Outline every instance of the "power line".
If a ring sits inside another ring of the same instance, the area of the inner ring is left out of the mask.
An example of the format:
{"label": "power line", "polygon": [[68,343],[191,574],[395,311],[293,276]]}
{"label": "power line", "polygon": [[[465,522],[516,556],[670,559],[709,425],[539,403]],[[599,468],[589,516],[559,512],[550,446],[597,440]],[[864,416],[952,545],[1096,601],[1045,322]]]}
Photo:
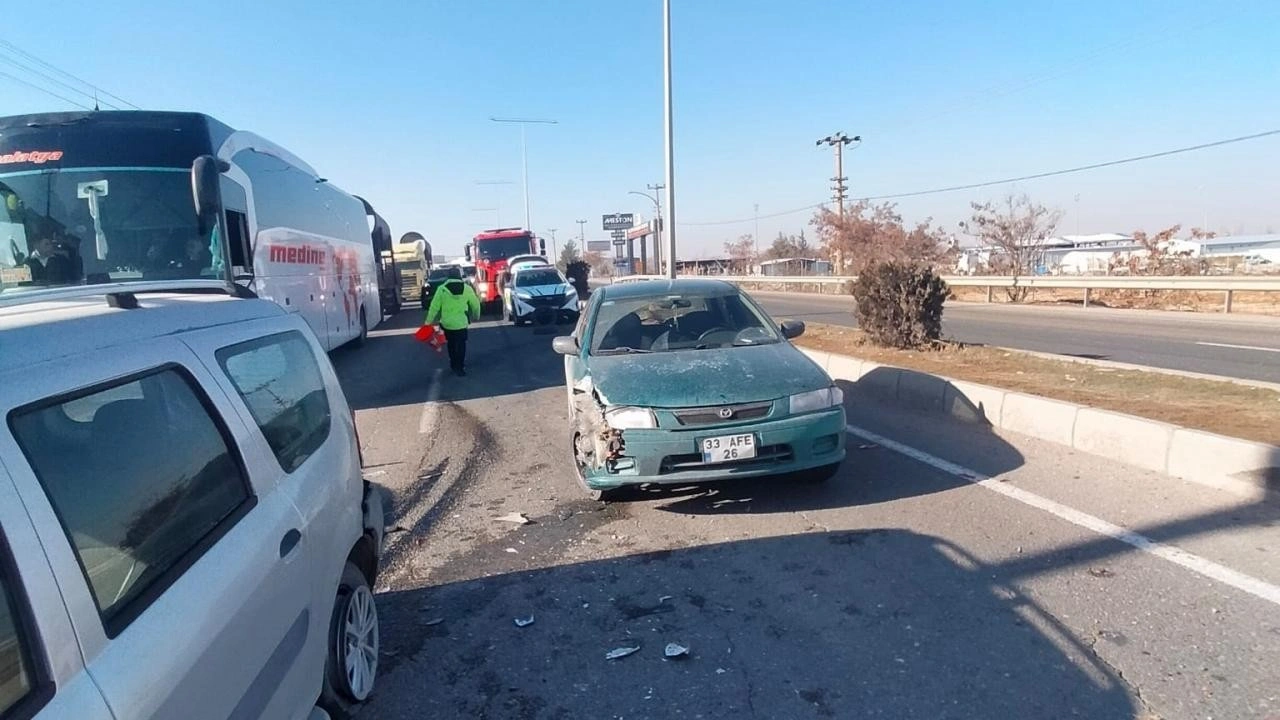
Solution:
{"label": "power line", "polygon": [[[95,103],[99,102],[99,98],[95,95],[60,80],[22,63],[9,56],[4,55],[2,50],[0,50],[0,62],[4,62],[80,95],[84,96],[95,101]],[[101,103],[113,109],[119,109],[119,107],[104,100]]]}
{"label": "power line", "polygon": [[[860,197],[855,199],[865,201],[898,199],[980,188],[1063,175],[1126,164],[1264,138],[1270,136],[1280,135],[1280,129],[1268,131],[1164,151],[1115,160],[1010,178],[900,193]],[[779,217],[822,208],[827,203],[818,203],[767,215],[760,215],[759,219]],[[708,222],[690,222],[681,224],[689,226],[711,226],[737,224],[753,222],[756,216],[738,219]]]}
{"label": "power line", "polygon": [[40,86],[13,75],[6,72],[0,71],[0,77],[6,78],[18,83],[49,95],[86,110],[93,110],[88,106]]}
{"label": "power line", "polygon": [[107,97],[136,109],[141,109],[139,106],[103,89],[32,54],[4,39],[0,39],[0,47],[6,48],[37,64],[73,81],[92,89],[101,95]]}

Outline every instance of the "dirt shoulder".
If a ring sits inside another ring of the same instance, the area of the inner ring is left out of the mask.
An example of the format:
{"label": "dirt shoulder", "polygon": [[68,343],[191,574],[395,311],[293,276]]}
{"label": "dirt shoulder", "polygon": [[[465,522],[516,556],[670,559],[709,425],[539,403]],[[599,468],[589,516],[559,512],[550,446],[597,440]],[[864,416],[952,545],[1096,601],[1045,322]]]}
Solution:
{"label": "dirt shoulder", "polygon": [[1134,415],[1229,436],[1280,445],[1280,394],[1273,390],[1151,372],[1107,368],[1066,361],[1055,361],[989,347],[950,345],[933,352],[901,351],[874,346],[860,330],[813,323],[795,343],[804,347],[848,355],[875,362]]}

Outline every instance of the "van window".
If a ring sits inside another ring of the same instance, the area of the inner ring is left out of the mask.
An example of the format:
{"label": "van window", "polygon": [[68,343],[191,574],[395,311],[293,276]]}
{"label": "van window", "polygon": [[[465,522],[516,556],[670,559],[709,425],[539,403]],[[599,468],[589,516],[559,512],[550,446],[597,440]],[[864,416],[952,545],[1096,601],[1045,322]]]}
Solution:
{"label": "van window", "polygon": [[221,348],[215,356],[243,399],[285,472],[293,472],[324,443],[330,431],[330,410],[324,383],[310,345],[301,334],[295,331]]}
{"label": "van window", "polygon": [[75,550],[109,636],[114,637],[191,564],[250,506],[251,494],[241,464],[231,450],[225,432],[211,414],[188,375],[173,366],[105,388],[15,411],[10,417],[10,427],[36,473]]}
{"label": "van window", "polygon": [[0,717],[31,695],[35,686],[31,658],[31,647],[22,630],[13,580],[0,566]]}

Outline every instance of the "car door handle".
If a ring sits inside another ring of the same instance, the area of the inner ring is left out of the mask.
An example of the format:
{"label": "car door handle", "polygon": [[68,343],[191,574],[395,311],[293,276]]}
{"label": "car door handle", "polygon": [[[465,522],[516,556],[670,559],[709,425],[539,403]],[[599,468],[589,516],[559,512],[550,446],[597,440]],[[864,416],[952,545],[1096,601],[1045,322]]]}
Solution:
{"label": "car door handle", "polygon": [[302,537],[301,532],[297,529],[290,529],[283,537],[280,543],[279,552],[281,558],[285,558],[296,548]]}

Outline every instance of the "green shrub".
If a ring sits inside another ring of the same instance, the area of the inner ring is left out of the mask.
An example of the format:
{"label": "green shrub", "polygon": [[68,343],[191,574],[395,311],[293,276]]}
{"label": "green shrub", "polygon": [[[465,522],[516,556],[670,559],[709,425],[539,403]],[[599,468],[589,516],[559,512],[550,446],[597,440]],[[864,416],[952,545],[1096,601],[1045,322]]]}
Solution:
{"label": "green shrub", "polygon": [[890,261],[870,265],[859,275],[852,288],[852,293],[855,299],[855,314],[859,327],[876,343],[884,346],[903,349],[932,346],[940,339],[943,306],[949,290],[946,284],[930,267],[921,264]]}

